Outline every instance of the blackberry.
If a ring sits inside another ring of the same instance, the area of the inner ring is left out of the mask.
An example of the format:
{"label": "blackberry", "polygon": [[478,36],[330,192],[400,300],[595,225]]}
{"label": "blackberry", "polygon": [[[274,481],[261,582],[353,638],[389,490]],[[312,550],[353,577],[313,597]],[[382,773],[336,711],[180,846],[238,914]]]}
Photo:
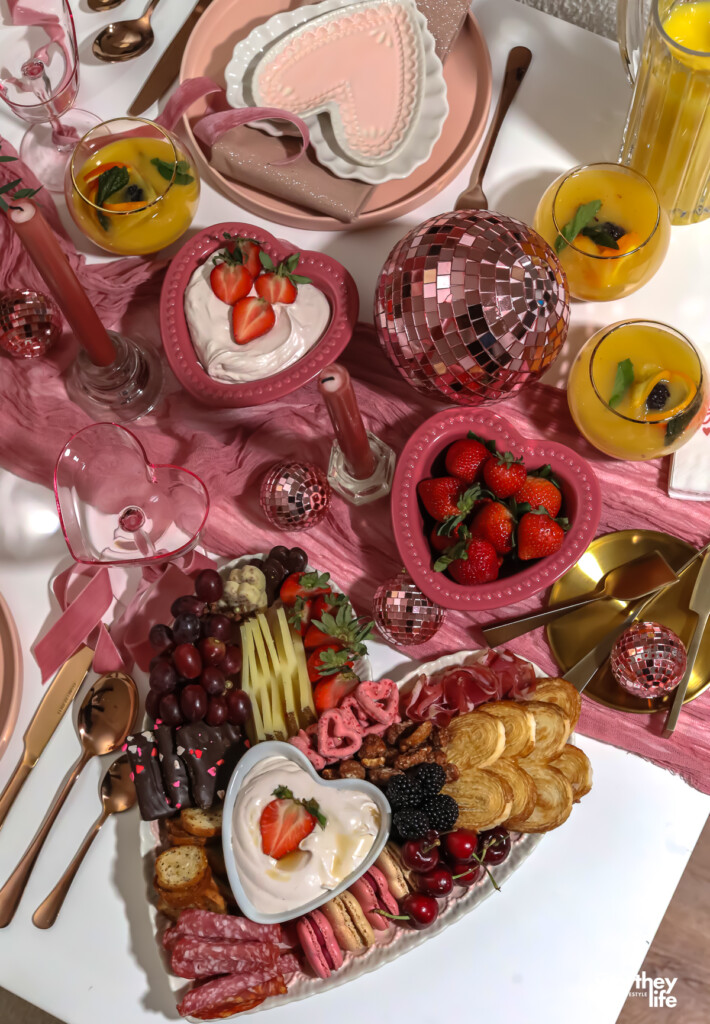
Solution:
{"label": "blackberry", "polygon": [[646,405],[648,409],[659,411],[664,408],[670,396],[670,391],[667,385],[663,382],[659,382],[651,391],[646,400]]}
{"label": "blackberry", "polygon": [[131,184],[126,188],[125,195],[126,201],[134,202],[143,201],[144,197],[144,192],[137,184]]}
{"label": "blackberry", "polygon": [[445,794],[440,794],[431,798],[424,804],[423,809],[430,822],[432,828],[439,832],[446,832],[453,829],[459,816],[459,807],[454,798]]}
{"label": "blackberry", "polygon": [[393,816],[393,822],[397,833],[401,840],[418,839],[423,837],[430,828],[430,824],[429,819],[423,811],[413,808],[408,808],[402,810],[396,811]]}
{"label": "blackberry", "polygon": [[393,809],[412,807],[419,807],[423,801],[425,795],[421,786],[418,781],[404,774],[392,778],[387,787],[387,797]]}
{"label": "blackberry", "polygon": [[441,765],[434,763],[422,763],[411,768],[408,773],[421,787],[424,794],[425,798],[432,797],[439,793],[445,784],[447,778],[445,769]]}
{"label": "blackberry", "polygon": [[626,230],[613,222],[608,221],[600,224],[599,228],[605,231],[614,241],[618,242],[621,237],[626,234]]}

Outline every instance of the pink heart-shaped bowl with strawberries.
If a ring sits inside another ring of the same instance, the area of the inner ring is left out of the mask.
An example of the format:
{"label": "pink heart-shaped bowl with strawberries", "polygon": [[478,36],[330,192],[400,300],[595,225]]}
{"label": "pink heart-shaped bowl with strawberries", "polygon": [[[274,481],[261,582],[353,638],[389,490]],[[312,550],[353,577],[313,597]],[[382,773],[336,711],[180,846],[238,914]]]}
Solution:
{"label": "pink heart-shaped bowl with strawberries", "polygon": [[[400,555],[409,574],[427,597],[444,608],[459,610],[487,610],[516,604],[547,588],[577,562],[594,538],[601,512],[601,490],[590,464],[566,446],[546,440],[525,438],[501,416],[483,409],[453,409],[437,413],[425,421],[407,442],[399,458],[393,484],[391,505],[394,533]],[[444,572],[434,572],[429,536],[432,525],[417,494],[417,487],[421,480],[446,474],[443,464],[444,452],[452,442],[466,437],[470,430],[486,441],[494,441],[499,451],[510,451],[531,470],[548,463],[562,491],[562,514],[571,522],[561,547],[553,554],[532,562],[512,564],[510,573],[491,582],[473,585],[460,585]]]}
{"label": "pink heart-shaped bowl with strawberries", "polygon": [[[175,375],[186,390],[200,401],[213,407],[244,408],[277,400],[298,389],[318,375],[322,368],[337,359],[349,342],[357,319],[359,302],[356,285],[348,271],[337,261],[320,252],[301,250],[296,246],[278,239],[256,225],[238,222],[216,224],[196,234],[183,246],[171,262],[162,288],[160,318],[162,339],[168,361]],[[256,380],[231,383],[214,379],[205,370],[194,347],[185,313],[185,292],[195,271],[215,253],[226,246],[225,233],[255,240],[276,266],[296,252],[301,252],[296,273],[306,278],[325,295],[330,308],[330,317],[319,339],[295,362],[283,369]]]}

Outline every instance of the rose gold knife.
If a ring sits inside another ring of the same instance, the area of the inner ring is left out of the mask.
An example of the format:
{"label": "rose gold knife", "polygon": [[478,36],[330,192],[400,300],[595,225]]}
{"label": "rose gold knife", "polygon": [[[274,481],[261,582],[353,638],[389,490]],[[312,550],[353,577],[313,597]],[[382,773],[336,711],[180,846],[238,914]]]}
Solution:
{"label": "rose gold knife", "polygon": [[83,644],[63,665],[48,687],[24,735],[24,752],[0,798],[0,827],[30,772],[35,765],[61,720],[64,714],[76,695],[92,664],[94,651]]}
{"label": "rose gold knife", "polygon": [[190,35],[203,13],[213,0],[199,0],[185,22],[162,55],[140,91],[128,109],[130,115],[135,116],[143,112],[154,102],[163,96],[178,74],[184,50]]}

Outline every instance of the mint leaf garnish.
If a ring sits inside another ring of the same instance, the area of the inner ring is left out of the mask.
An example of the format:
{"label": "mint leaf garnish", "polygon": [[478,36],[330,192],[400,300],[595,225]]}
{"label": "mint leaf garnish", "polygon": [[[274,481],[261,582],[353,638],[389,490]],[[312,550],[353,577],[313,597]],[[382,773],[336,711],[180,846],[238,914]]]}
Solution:
{"label": "mint leaf garnish", "polygon": [[554,246],[557,254],[563,251],[567,244],[574,241],[577,236],[596,216],[602,205],[602,200],[593,200],[585,204],[579,206],[572,219],[565,224],[555,240]]}
{"label": "mint leaf garnish", "polygon": [[597,245],[617,250],[619,249],[618,243],[603,224],[594,222],[581,229],[580,233],[589,238]]}
{"label": "mint leaf garnish", "polygon": [[190,167],[189,162],[185,160],[181,160],[176,163],[171,163],[164,161],[159,158],[154,158],[150,161],[156,168],[161,176],[168,181],[173,181],[173,172],[174,174],[174,183],[178,185],[185,185],[194,181],[194,177],[189,174]]}
{"label": "mint leaf garnish", "polygon": [[634,369],[632,361],[628,358],[618,363],[615,379],[611,395],[608,401],[609,406],[612,408],[619,404],[634,381]]}
{"label": "mint leaf garnish", "polygon": [[102,173],[98,179],[98,187],[96,201],[96,205],[101,207],[109,197],[129,184],[129,175],[128,170],[124,167],[111,167]]}

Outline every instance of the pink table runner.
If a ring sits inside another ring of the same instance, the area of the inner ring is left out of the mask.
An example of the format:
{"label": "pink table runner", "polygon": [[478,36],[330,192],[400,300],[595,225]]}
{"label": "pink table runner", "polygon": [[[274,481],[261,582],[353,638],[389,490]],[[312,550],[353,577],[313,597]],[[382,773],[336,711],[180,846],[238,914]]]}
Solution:
{"label": "pink table runner", "polygon": [[[167,397],[157,412],[134,426],[152,461],[182,465],[198,474],[208,487],[213,505],[203,538],[208,549],[226,557],[266,549],[283,539],[270,528],[259,509],[258,487],[265,470],[284,456],[327,464],[332,434],[314,383],[274,405],[215,412],[197,403],[170,380]],[[575,430],[562,390],[537,385],[501,405],[499,411],[525,435],[550,437],[576,448],[593,464],[605,499],[598,533],[630,528],[656,529],[676,535],[698,546],[707,541],[710,503],[673,501],[666,494],[668,462],[624,463],[606,459],[585,443]],[[88,416],[67,400],[61,374],[74,356],[74,341],[67,337],[50,359],[25,362],[4,358],[0,375],[0,463],[18,475],[51,486],[53,468],[64,439],[89,422]],[[387,501],[357,510],[336,497],[326,520],[311,532],[287,535],[307,548],[314,565],[327,568],[365,614],[378,584],[399,570]],[[706,696],[688,705],[671,740],[660,738],[663,715],[633,716],[614,712],[585,699],[579,731],[638,754],[680,774],[695,787],[710,794],[710,699]],[[398,451],[414,429],[443,403],[422,397],[400,378],[379,347],[371,329],[358,330],[343,359],[354,379],[358,398],[370,428]],[[160,263],[135,259],[87,267],[62,232],[62,243],[105,323],[159,346],[158,295],[162,275]],[[496,613],[475,616],[449,612],[445,625],[431,643],[408,652],[417,660],[476,645],[476,627],[495,620]],[[0,216],[0,288],[43,286],[4,218]],[[510,644],[511,649],[531,659],[553,674],[557,671],[541,629]],[[0,164],[0,182],[22,174],[26,186],[37,182],[17,164]],[[50,197],[40,193],[45,214],[60,227]],[[516,613],[542,606],[542,597],[515,606]]]}

